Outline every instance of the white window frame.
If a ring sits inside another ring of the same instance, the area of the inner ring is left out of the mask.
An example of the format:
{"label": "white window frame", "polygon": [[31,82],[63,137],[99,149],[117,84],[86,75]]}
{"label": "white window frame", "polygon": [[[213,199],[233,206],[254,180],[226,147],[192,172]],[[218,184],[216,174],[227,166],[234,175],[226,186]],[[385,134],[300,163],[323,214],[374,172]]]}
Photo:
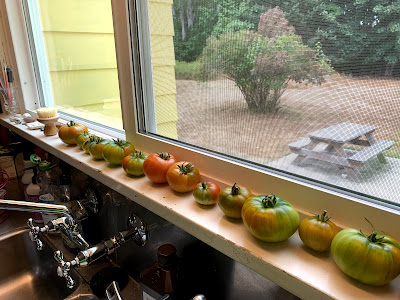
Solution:
{"label": "white window frame", "polygon": [[[400,212],[397,207],[381,202],[346,193],[338,189],[333,189],[281,173],[259,167],[239,160],[187,145],[152,134],[144,134],[140,132],[140,123],[138,119],[140,112],[135,100],[135,91],[139,84],[133,73],[138,66],[133,64],[139,60],[138,53],[132,50],[132,43],[130,33],[130,18],[128,10],[128,1],[131,6],[134,0],[123,1],[119,0],[111,0],[112,7],[121,104],[124,130],[127,140],[132,141],[139,150],[149,153],[167,151],[172,153],[179,159],[193,161],[200,169],[204,177],[213,179],[231,185],[235,182],[248,187],[256,194],[274,193],[290,201],[296,209],[308,215],[312,212],[319,213],[326,209],[333,216],[335,221],[339,226],[356,228],[368,233],[375,228],[400,240],[400,229],[393,225],[400,222]],[[25,102],[22,103],[22,108],[31,111],[38,107],[37,95],[34,77],[27,40],[20,1],[6,0],[7,10],[20,80]],[[148,76],[141,79],[152,85],[152,77]],[[122,134],[111,131],[110,135],[117,137]],[[98,126],[97,130],[104,132],[104,128]],[[88,123],[89,127],[93,128],[93,124]]]}

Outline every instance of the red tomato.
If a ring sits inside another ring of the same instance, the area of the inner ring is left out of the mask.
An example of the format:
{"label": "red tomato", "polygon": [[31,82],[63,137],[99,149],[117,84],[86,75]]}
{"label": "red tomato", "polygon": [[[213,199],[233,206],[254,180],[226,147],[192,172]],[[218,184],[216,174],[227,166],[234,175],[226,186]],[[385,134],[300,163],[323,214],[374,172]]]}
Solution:
{"label": "red tomato", "polygon": [[198,184],[197,184],[194,190],[193,191],[193,195],[196,201],[201,204],[206,205],[213,205],[217,203],[217,200],[220,189],[215,183],[211,182],[202,182]]}
{"label": "red tomato", "polygon": [[169,168],[175,163],[176,163],[176,159],[171,154],[167,153],[153,153],[148,156],[145,160],[143,164],[143,169],[144,173],[152,182],[157,183],[167,183],[166,174]]}
{"label": "red tomato", "polygon": [[168,183],[171,187],[171,188],[177,192],[183,192],[181,193],[192,191],[195,187],[200,181],[200,174],[197,168],[194,164],[190,162],[182,161],[172,165],[168,170],[166,176]]}

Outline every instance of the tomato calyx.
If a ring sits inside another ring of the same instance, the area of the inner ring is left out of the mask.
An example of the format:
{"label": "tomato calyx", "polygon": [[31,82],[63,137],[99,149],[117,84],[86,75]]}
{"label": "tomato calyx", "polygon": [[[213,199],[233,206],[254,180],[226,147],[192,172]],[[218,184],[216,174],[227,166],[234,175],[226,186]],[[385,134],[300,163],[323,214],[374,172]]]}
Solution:
{"label": "tomato calyx", "polygon": [[132,152],[132,153],[128,155],[131,156],[132,158],[136,158],[143,159],[146,157],[144,153],[140,151],[138,151],[134,152],[136,151]]}
{"label": "tomato calyx", "polygon": [[[187,163],[186,162],[186,161],[181,165],[177,165],[177,167],[178,167],[180,171],[180,175],[185,175],[194,169],[196,167],[192,164],[194,163]],[[186,165],[184,164],[186,163],[187,164]]]}
{"label": "tomato calyx", "polygon": [[66,123],[68,124],[65,124],[69,127],[75,126],[77,124],[72,120]]}
{"label": "tomato calyx", "polygon": [[201,182],[201,185],[204,190],[208,189],[207,188],[207,186],[205,182],[203,182],[205,181]]}
{"label": "tomato calyx", "polygon": [[323,222],[327,222],[332,218],[327,216],[327,212],[325,209],[321,215],[314,214],[315,217],[318,221]]}
{"label": "tomato calyx", "polygon": [[160,152],[162,153],[157,153],[159,157],[163,159],[164,160],[168,160],[172,157],[171,156],[170,154],[165,152]]}
{"label": "tomato calyx", "polygon": [[94,141],[93,142],[97,144],[101,143],[101,142],[105,141],[105,139],[100,137],[94,137]]}
{"label": "tomato calyx", "polygon": [[233,187],[232,185],[231,194],[234,196],[239,195],[240,191],[240,187],[236,185],[238,183],[234,183]]}
{"label": "tomato calyx", "polygon": [[262,200],[262,204],[264,208],[271,208],[275,207],[277,200],[276,196],[274,195],[266,195]]}
{"label": "tomato calyx", "polygon": [[378,238],[377,237],[377,232],[375,232],[371,233],[368,237],[366,234],[364,234],[360,229],[359,234],[362,236],[368,239],[370,242],[379,244],[382,243],[382,242],[385,237],[386,236],[382,236]]}
{"label": "tomato calyx", "polygon": [[88,131],[84,131],[84,132],[79,135],[82,136],[86,136],[84,137],[88,136],[92,136],[91,135]]}
{"label": "tomato calyx", "polygon": [[128,143],[127,141],[119,139],[119,138],[115,139],[112,139],[112,142],[116,145],[121,147],[125,147]]}

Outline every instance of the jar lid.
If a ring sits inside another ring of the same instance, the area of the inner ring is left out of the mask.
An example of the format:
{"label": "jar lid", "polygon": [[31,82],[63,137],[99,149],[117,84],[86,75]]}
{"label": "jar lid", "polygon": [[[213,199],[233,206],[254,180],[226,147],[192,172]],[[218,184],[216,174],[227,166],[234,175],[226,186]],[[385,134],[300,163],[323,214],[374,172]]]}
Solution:
{"label": "jar lid", "polygon": [[157,254],[158,262],[162,267],[167,267],[173,265],[176,261],[176,247],[171,244],[164,244],[158,248]]}

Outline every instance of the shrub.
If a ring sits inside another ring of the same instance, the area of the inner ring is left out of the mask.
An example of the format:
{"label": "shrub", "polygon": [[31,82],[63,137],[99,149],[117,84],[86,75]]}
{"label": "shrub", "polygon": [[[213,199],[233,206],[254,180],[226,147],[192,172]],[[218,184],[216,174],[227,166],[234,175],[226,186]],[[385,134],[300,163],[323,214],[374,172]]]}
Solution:
{"label": "shrub", "polygon": [[261,16],[259,27],[262,33],[248,30],[236,32],[228,32],[217,37],[209,38],[200,58],[202,75],[208,77],[221,75],[233,80],[241,91],[251,113],[276,112],[279,108],[278,104],[281,96],[287,86],[288,81],[303,82],[315,84],[319,84],[324,81],[324,75],[328,74],[327,68],[317,58],[314,51],[302,43],[301,38],[293,33],[294,29],[288,23],[280,9],[276,7]]}

